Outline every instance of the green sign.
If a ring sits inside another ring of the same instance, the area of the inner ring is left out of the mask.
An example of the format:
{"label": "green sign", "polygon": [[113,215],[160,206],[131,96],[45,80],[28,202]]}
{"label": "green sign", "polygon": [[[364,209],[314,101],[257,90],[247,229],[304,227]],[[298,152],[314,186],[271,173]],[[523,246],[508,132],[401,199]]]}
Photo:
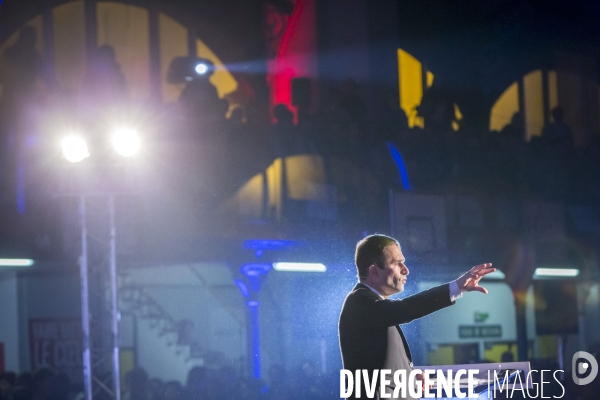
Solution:
{"label": "green sign", "polygon": [[502,329],[501,325],[476,325],[472,326],[464,325],[460,325],[459,328],[459,338],[463,339],[474,338],[498,338],[502,337]]}
{"label": "green sign", "polygon": [[489,317],[489,313],[485,312],[479,312],[477,310],[474,314],[474,322],[477,323],[484,323]]}

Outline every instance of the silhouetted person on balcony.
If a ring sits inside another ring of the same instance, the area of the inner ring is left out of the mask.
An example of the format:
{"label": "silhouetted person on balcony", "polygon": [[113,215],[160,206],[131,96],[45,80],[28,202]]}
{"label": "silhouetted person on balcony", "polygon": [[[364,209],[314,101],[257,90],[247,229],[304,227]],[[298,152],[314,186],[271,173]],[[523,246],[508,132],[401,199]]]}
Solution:
{"label": "silhouetted person on balcony", "polygon": [[244,125],[245,123],[244,109],[240,106],[236,106],[231,112],[229,120],[230,125],[237,126],[235,127],[240,127]]}
{"label": "silhouetted person on balcony", "polygon": [[195,77],[191,82],[187,83],[180,96],[179,101],[184,108],[184,112],[189,123],[189,128],[196,134],[204,138],[212,139],[216,139],[220,136],[225,120],[225,115],[229,107],[227,100],[219,98],[217,90],[205,75],[200,77]]}
{"label": "silhouetted person on balcony", "polygon": [[[92,103],[87,105],[92,109],[96,110],[100,107],[120,107],[127,94],[126,81],[119,64],[116,59],[114,48],[109,45],[103,45],[97,49],[88,67],[84,82],[84,89],[86,96]],[[104,111],[104,108],[99,111]]]}
{"label": "silhouetted person on balcony", "polygon": [[273,111],[276,122],[273,127],[272,136],[273,151],[274,151],[276,157],[307,153],[307,147],[305,138],[301,137],[299,128],[293,124],[293,112],[284,104],[279,104],[275,106]]}
{"label": "silhouetted person on balcony", "polygon": [[2,56],[0,77],[3,88],[2,97],[4,105],[11,105],[18,108],[23,106],[23,102],[30,100],[35,95],[37,88],[37,79],[42,77],[43,63],[41,57],[35,48],[37,37],[36,30],[30,26],[26,26],[19,32],[19,36],[16,43],[7,49]]}
{"label": "silhouetted person on balcony", "polygon": [[360,128],[364,127],[366,116],[366,108],[360,86],[354,79],[347,79],[342,84],[340,90],[341,97],[340,98],[342,107],[349,113]]}
{"label": "silhouetted person on balcony", "polygon": [[229,118],[224,120],[223,127],[224,125],[223,134],[223,141],[226,149],[230,150],[235,147],[246,146],[247,139],[250,135],[249,132],[250,130],[245,122],[244,111],[241,106],[236,106],[231,110]]}
{"label": "silhouetted person on balcony", "polygon": [[398,145],[405,141],[406,137],[409,132],[408,119],[404,110],[399,105],[399,98],[397,90],[389,89],[384,94],[383,103],[381,109],[378,113],[377,122],[379,133],[379,139],[386,141],[391,141]]}
{"label": "silhouetted person on balcony", "polygon": [[454,119],[454,106],[449,94],[436,87],[432,87],[425,91],[421,102],[417,109],[418,115],[423,117],[425,122],[425,131],[431,134],[441,135],[445,133],[451,132],[452,126],[452,122]]}
{"label": "silhouetted person on balcony", "polygon": [[278,104],[274,107],[274,111],[273,111],[277,126],[284,128],[289,128],[294,126],[293,121],[293,114],[291,110],[284,104]]}
{"label": "silhouetted person on balcony", "polygon": [[564,110],[560,107],[555,107],[551,112],[554,121],[542,129],[542,137],[552,144],[560,146],[573,146],[573,134],[571,129],[568,124],[564,120]]}
{"label": "silhouetted person on balcony", "polygon": [[321,110],[317,114],[314,119],[316,127],[312,134],[312,141],[316,146],[319,153],[324,156],[330,156],[339,154],[339,144],[347,139],[347,133],[350,126],[355,123],[352,116],[343,105],[342,94],[337,90],[331,90],[328,95]]}
{"label": "silhouetted person on balcony", "polygon": [[523,142],[525,138],[525,121],[522,112],[515,112],[511,119],[511,123],[507,125],[502,129],[501,134],[506,135],[511,142]]}

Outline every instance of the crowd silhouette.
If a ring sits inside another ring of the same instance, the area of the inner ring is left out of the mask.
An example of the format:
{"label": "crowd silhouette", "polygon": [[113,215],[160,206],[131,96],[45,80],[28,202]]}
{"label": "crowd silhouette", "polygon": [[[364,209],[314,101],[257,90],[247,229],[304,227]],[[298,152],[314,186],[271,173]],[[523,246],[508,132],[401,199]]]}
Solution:
{"label": "crowd silhouette", "polygon": [[[208,400],[241,398],[251,400],[322,400],[339,398],[340,388],[340,378],[338,370],[321,373],[311,361],[307,360],[286,371],[282,364],[272,364],[262,379],[249,378],[232,366],[226,365],[207,367],[196,366],[191,368],[185,382],[150,377],[146,371],[140,367],[127,371],[123,379],[121,399],[126,400]],[[48,368],[41,368],[33,373],[27,372],[20,373],[6,372],[0,374],[0,400],[84,400],[83,386],[78,378],[74,382],[64,373]],[[544,395],[573,399],[592,399],[597,394],[598,386],[597,382],[583,387],[575,385],[570,377],[570,369],[565,370],[565,378],[560,380],[560,384],[554,379],[548,377],[560,368],[555,360],[543,359],[532,359],[530,368],[536,371],[530,378],[533,385],[529,392],[533,397],[536,391],[540,394],[543,379]],[[107,400],[113,397],[107,392],[100,390],[94,393],[94,398]],[[466,364],[491,363],[490,360],[473,358],[462,362]],[[502,356],[502,362],[514,362],[512,353],[505,352]],[[503,397],[500,393],[497,398],[531,398],[521,396],[523,392],[515,391],[511,397]],[[543,370],[547,371],[544,379],[540,374]],[[597,355],[597,345],[591,351]]]}
{"label": "crowd silhouette", "polygon": [[[412,189],[425,192],[453,192],[514,197],[536,197],[560,201],[597,203],[599,199],[600,166],[595,162],[600,154],[600,134],[595,134],[585,146],[574,147],[573,132],[565,121],[564,109],[558,107],[552,110],[552,122],[543,128],[541,135],[526,141],[524,116],[518,111],[501,132],[481,130],[474,122],[483,118],[472,114],[458,120],[450,94],[435,86],[427,90],[415,111],[424,123],[409,128],[407,116],[398,105],[397,89],[389,88],[382,92],[378,109],[369,109],[360,85],[350,79],[327,89],[318,108],[310,115],[307,105],[296,111],[284,104],[274,105],[271,122],[256,113],[256,99],[242,99],[230,112],[227,100],[220,98],[208,75],[189,80],[182,91],[177,106],[163,106],[164,113],[170,114],[169,138],[176,141],[182,138],[200,143],[208,154],[206,160],[216,160],[208,172],[221,175],[212,180],[215,186],[205,191],[217,203],[252,175],[258,173],[274,159],[299,154],[314,154],[323,158],[328,184],[337,187],[340,207],[348,206],[348,217],[354,208],[351,203],[361,202],[362,189],[367,181],[376,188],[378,197],[390,188],[401,188],[398,167],[405,167]],[[21,29],[17,42],[2,54],[0,78],[3,88],[0,104],[0,151],[4,205],[24,199],[28,181],[36,181],[27,175],[27,145],[40,129],[45,111],[51,109],[57,97],[66,97],[55,86],[42,83],[54,81],[45,76],[44,63],[35,48],[36,32],[31,26]],[[111,46],[103,45],[91,56],[75,109],[83,111],[84,118],[97,121],[101,115],[128,109],[127,83]],[[389,152],[392,144],[402,156],[403,166],[396,165]],[[31,111],[35,106],[38,111],[34,118]]]}
{"label": "crowd silhouette", "polygon": [[[339,389],[335,386],[339,379],[337,373],[323,374],[317,372],[311,361],[305,361],[288,373],[281,364],[276,364],[271,366],[264,380],[244,377],[241,373],[231,366],[206,367],[195,366],[189,371],[186,382],[180,382],[176,380],[164,381],[155,377],[150,377],[142,367],[136,367],[125,374],[122,387],[122,400],[202,400],[228,398],[242,398],[250,400],[309,399],[317,400],[334,398]],[[0,400],[84,400],[83,388],[80,381],[74,382],[65,374],[49,368],[42,368],[32,373],[26,372],[19,374],[7,372],[0,374]],[[108,392],[101,390],[95,393],[94,398],[107,399],[113,398]]]}

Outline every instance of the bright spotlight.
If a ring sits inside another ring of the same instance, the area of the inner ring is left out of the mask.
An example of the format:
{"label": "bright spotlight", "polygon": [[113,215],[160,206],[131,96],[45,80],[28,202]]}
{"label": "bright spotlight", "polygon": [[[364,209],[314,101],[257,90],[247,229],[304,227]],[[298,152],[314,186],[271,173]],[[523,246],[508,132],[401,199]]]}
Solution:
{"label": "bright spotlight", "polygon": [[0,267],[28,267],[33,265],[34,264],[34,260],[30,259],[0,259]]}
{"label": "bright spotlight", "polygon": [[81,161],[89,156],[88,148],[85,142],[82,138],[78,136],[73,135],[67,137],[63,139],[62,144],[62,149],[64,157],[70,162],[76,163]]}
{"label": "bright spotlight", "polygon": [[297,272],[326,272],[327,269],[325,265],[321,263],[311,263],[289,262],[277,262],[273,263],[273,267],[276,271]]}
{"label": "bright spotlight", "polygon": [[137,153],[139,149],[140,145],[140,139],[135,130],[129,129],[120,129],[115,132],[113,136],[113,144],[116,151],[121,155],[127,157],[131,156]]}
{"label": "bright spotlight", "polygon": [[199,75],[203,75],[208,71],[208,67],[207,65],[203,63],[200,63],[196,65],[195,70]]}
{"label": "bright spotlight", "polygon": [[570,268],[536,268],[534,275],[534,277],[577,277],[580,271],[578,269]]}

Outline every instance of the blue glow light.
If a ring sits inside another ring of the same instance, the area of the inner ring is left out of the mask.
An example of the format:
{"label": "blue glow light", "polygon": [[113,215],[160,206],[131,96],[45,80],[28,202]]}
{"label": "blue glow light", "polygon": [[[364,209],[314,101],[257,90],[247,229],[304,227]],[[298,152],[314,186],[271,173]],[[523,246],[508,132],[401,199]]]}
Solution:
{"label": "blue glow light", "polygon": [[242,280],[238,279],[234,279],[234,282],[240,291],[243,297],[249,297],[249,290],[247,286]]}
{"label": "blue glow light", "polygon": [[251,264],[246,264],[241,267],[240,270],[241,273],[248,277],[256,277],[268,273],[271,269],[273,265],[266,263],[249,263]]}
{"label": "blue glow light", "polygon": [[411,190],[411,186],[409,181],[408,172],[405,165],[402,157],[399,151],[395,145],[390,142],[386,142],[387,147],[390,154],[395,163],[401,178],[401,182],[403,189],[407,191]]}
{"label": "blue glow light", "polygon": [[244,243],[244,248],[251,250],[281,250],[289,247],[296,246],[301,243],[297,241],[285,240],[276,240],[266,239],[262,240],[258,239],[259,240],[246,240]]}
{"label": "blue glow light", "polygon": [[19,214],[24,214],[26,211],[26,199],[25,192],[26,180],[26,176],[24,155],[21,151],[18,156],[17,166],[16,171],[16,192],[17,210]]}
{"label": "blue glow light", "polygon": [[251,324],[252,340],[252,355],[253,375],[255,379],[261,379],[261,365],[260,342],[260,333],[258,308],[260,303],[257,301],[247,301],[246,304],[248,308],[250,315]]}

